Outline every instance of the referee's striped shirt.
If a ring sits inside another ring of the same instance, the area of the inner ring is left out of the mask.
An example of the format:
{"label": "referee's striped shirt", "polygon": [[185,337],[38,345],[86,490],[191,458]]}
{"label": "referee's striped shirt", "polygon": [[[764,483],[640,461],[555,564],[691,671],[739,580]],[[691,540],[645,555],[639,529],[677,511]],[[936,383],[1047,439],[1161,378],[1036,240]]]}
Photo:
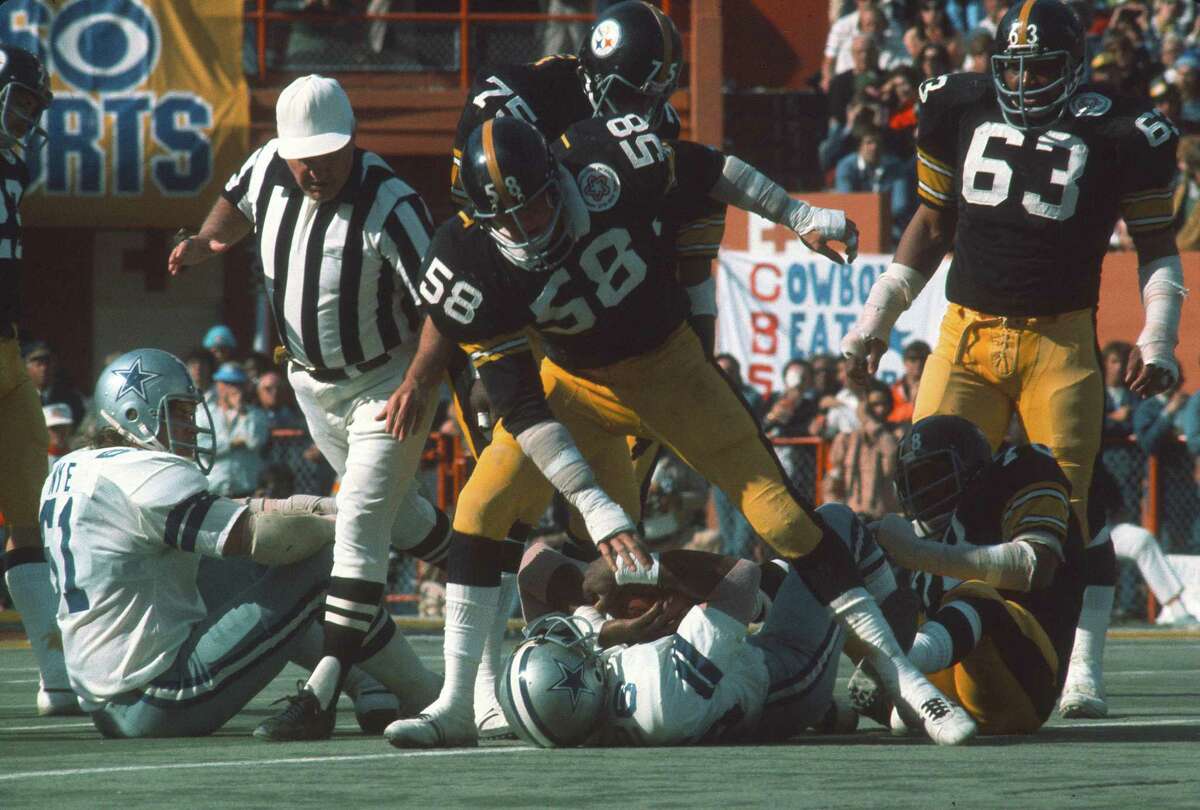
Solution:
{"label": "referee's striped shirt", "polygon": [[275,320],[284,345],[299,364],[313,370],[341,369],[376,360],[412,338],[419,324],[415,279],[431,237],[432,222],[425,202],[374,153],[355,148],[353,167],[345,186],[337,197],[319,204],[303,193],[277,151],[277,140],[271,140],[254,152],[226,184],[223,195],[253,223]]}

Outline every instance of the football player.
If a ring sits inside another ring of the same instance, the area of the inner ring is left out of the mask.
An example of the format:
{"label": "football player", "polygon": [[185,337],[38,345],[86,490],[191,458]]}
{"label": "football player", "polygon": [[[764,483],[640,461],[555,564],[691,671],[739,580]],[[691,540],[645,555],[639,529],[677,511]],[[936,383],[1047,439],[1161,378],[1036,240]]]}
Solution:
{"label": "football player", "polygon": [[989,441],[977,426],[959,415],[934,415],[917,421],[901,444],[896,485],[905,518],[891,514],[879,523],[876,539],[898,564],[914,573],[913,584],[926,614],[908,656],[946,694],[959,702],[978,722],[981,734],[1031,733],[1045,724],[1063,688],[1084,588],[1083,568],[1084,548],[1078,518],[1069,505],[1070,484],[1049,450],[1039,445],[1017,445],[992,457]]}
{"label": "football player", "polygon": [[[636,435],[660,440],[712,482],[733,494],[756,530],[790,560],[811,590],[871,647],[893,690],[916,706],[940,696],[906,661],[841,543],[794,493],[752,415],[703,350],[686,322],[687,298],[674,276],[659,217],[669,188],[738,205],[789,227],[813,242],[845,238],[850,228],[842,213],[810,208],[742,162],[692,143],[666,148],[637,115],[575,123],[549,150],[535,128],[511,116],[487,121],[471,135],[464,151],[461,177],[475,209],[441,225],[427,255],[419,288],[429,317],[423,331],[443,334],[468,351],[501,421],[461,496],[456,514],[447,599],[446,687],[421,718],[391,725],[385,735],[396,746],[429,747],[474,744],[469,691],[479,661],[480,635],[495,613],[498,543],[528,498],[547,503],[554,487],[581,512],[590,536],[612,568],[618,555],[630,566],[650,564],[632,531],[639,501],[623,436]],[[927,717],[927,729],[941,742],[959,742],[971,735],[974,726],[960,709]],[[534,330],[546,355],[538,365],[530,351],[528,332]]]}
{"label": "football player", "polygon": [[0,477],[0,508],[8,533],[3,559],[6,585],[30,641],[40,676],[35,706],[39,715],[79,714],[80,710],[68,684],[58,631],[54,621],[55,600],[37,526],[38,494],[46,473],[45,459],[49,438],[37,391],[29,379],[19,353],[18,338],[22,233],[19,205],[30,178],[26,157],[43,146],[47,135],[38,122],[52,99],[48,73],[35,55],[10,45],[0,45],[0,176],[4,189],[0,225],[0,464],[5,472]]}
{"label": "football player", "polygon": [[[56,464],[42,489],[41,524],[60,598],[56,611],[72,685],[103,735],[117,737],[207,735],[223,725],[276,676],[289,658],[314,664],[320,658],[321,636],[315,625],[329,580],[334,522],[313,513],[325,499],[240,502],[208,494],[205,473],[211,466],[214,450],[210,415],[184,366],[176,357],[152,348],[125,353],[102,371],[94,392],[99,425],[92,447],[66,455]],[[389,619],[380,619],[369,631],[361,664],[414,710],[438,692],[439,677],[425,669]],[[202,556],[221,561],[222,568],[198,582]],[[354,696],[368,690],[362,674],[352,671],[348,691]],[[336,717],[332,707],[323,716],[327,737]],[[269,567],[228,562],[240,556]]]}
{"label": "football player", "polygon": [[[664,141],[679,137],[681,122],[668,100],[676,88],[683,65],[682,41],[673,21],[658,8],[637,0],[615,4],[597,18],[577,55],[551,55],[534,63],[501,65],[483,72],[472,85],[457,127],[452,156],[451,197],[469,213],[471,205],[459,178],[462,150],[470,133],[487,120],[512,114],[535,126],[549,142],[559,136],[569,125],[593,116],[636,114],[648,121],[652,130]],[[664,227],[676,236],[677,273],[688,289],[691,311],[689,320],[710,354],[715,342],[715,291],[711,268],[724,228],[724,204],[702,197],[688,200],[681,199],[668,207],[673,217]],[[506,562],[497,621],[489,635],[476,685],[476,718],[482,736],[493,737],[508,732],[495,699],[495,683],[506,620],[514,598],[517,555]],[[460,351],[450,358],[450,380],[456,413],[468,449],[476,459],[489,441],[485,431],[478,429],[479,410],[471,408],[468,393],[476,376],[471,365]],[[637,481],[648,479],[658,453],[658,444],[630,439]],[[510,532],[510,538],[523,538],[541,515],[524,514]],[[584,533],[577,514],[572,514],[572,532]]]}
{"label": "football player", "polygon": [[[647,571],[621,567],[614,573],[600,560],[588,567],[537,544],[527,552],[520,574],[522,604],[531,623],[526,640],[510,656],[501,686],[501,701],[511,725],[525,741],[546,747],[578,745],[675,745],[702,742],[786,739],[809,727],[846,733],[854,728],[853,714],[833,704],[833,685],[845,634],[793,570],[774,561],[760,567],[747,560],[688,550],[662,552]],[[857,568],[873,594],[881,600],[895,592],[896,583],[881,551],[849,510],[841,504],[822,506],[818,511],[850,548]],[[606,611],[619,612],[631,592],[656,601],[624,618],[605,618]],[[769,602],[761,632],[749,636],[747,622],[762,620],[764,602]]]}
{"label": "football player", "polygon": [[[1021,0],[1000,21],[990,75],[967,73],[940,76],[921,84],[918,147],[919,210],[907,228],[890,267],[873,285],[861,317],[841,344],[860,382],[876,369],[898,315],[909,306],[952,245],[953,259],[945,289],[950,303],[937,346],[928,360],[914,411],[914,421],[938,412],[970,415],[995,449],[1015,410],[1031,441],[1049,447],[1071,484],[1072,504],[1087,539],[1102,528],[1088,520],[1087,495],[1100,445],[1104,387],[1094,329],[1101,265],[1116,218],[1123,217],[1137,249],[1145,324],[1129,364],[1127,383],[1142,398],[1164,391],[1179,374],[1174,354],[1184,288],[1181,266],[1171,228],[1177,130],[1147,102],[1114,98],[1080,85],[1085,71],[1083,29],[1072,10],[1060,0]],[[1099,538],[1088,549],[1088,588],[1062,707],[1063,716],[1102,716],[1107,711],[1099,672],[1102,646],[1111,610],[1116,571],[1111,543]]]}

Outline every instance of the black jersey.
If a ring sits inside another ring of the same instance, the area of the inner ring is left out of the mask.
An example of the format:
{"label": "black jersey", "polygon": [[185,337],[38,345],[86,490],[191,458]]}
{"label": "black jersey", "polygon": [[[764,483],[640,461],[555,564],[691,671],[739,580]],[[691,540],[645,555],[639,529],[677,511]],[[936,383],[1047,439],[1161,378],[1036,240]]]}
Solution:
{"label": "black jersey", "polygon": [[23,159],[9,150],[0,150],[0,194],[3,198],[0,208],[0,216],[4,217],[0,223],[0,329],[17,322],[20,314],[20,272],[22,264],[22,230],[19,209],[24,192],[30,181],[28,169]]}
{"label": "black jersey", "polygon": [[[571,124],[593,117],[593,108],[583,89],[579,74],[579,60],[572,55],[552,55],[533,63],[502,65],[480,73],[471,88],[457,126],[453,149],[451,192],[457,204],[464,205],[466,200],[458,175],[462,150],[471,132],[484,122],[498,116],[514,115],[535,126],[548,141],[558,138]],[[679,119],[672,107],[667,103],[664,118],[655,133],[664,141],[678,138],[680,130]]]}
{"label": "black jersey", "polygon": [[[1050,451],[1041,445],[1024,445],[1000,452],[963,493],[946,536],[946,542],[988,545],[1009,542],[1025,532],[1038,532],[1061,559],[1054,578],[1046,588],[1026,592],[1001,590],[1003,597],[1023,606],[1036,618],[1048,635],[1062,662],[1070,656],[1084,588],[1084,543],[1081,529],[1069,503],[1069,483]],[[928,613],[938,608],[944,594],[959,583],[956,579],[919,572],[914,575],[914,585]]]}
{"label": "black jersey", "polygon": [[578,186],[577,240],[567,261],[549,273],[524,272],[506,260],[486,231],[463,212],[439,226],[426,256],[420,286],[423,304],[441,333],[459,344],[472,358],[501,414],[508,410],[509,392],[494,391],[488,380],[488,367],[511,357],[527,363],[530,348],[524,330],[534,330],[547,357],[572,372],[604,366],[645,353],[661,345],[686,317],[689,303],[674,274],[672,234],[663,232],[663,205],[673,188],[693,197],[706,195],[718,177],[724,159],[719,152],[691,143],[667,148],[635,115],[605,119],[590,118],[573,125],[554,142],[552,152]]}
{"label": "black jersey", "polygon": [[957,219],[953,262],[947,282],[948,300],[992,314],[1015,316],[1049,315],[1093,307],[1098,300],[1101,263],[1118,216],[1124,217],[1132,235],[1170,228],[1178,135],[1172,124],[1143,101],[1116,99],[1088,89],[1074,94],[1058,122],[1042,131],[1023,131],[1005,122],[989,75],[966,73],[938,77],[921,84],[918,135],[918,191],[923,203],[938,208],[956,207]]}

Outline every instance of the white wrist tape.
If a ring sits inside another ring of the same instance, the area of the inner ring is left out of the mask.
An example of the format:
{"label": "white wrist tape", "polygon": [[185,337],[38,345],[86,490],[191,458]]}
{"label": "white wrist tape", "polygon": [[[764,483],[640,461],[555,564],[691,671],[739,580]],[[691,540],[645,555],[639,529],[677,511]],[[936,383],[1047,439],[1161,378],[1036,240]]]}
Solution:
{"label": "white wrist tape", "polygon": [[1138,273],[1145,316],[1145,325],[1136,342],[1141,351],[1143,362],[1168,370],[1178,379],[1178,368],[1174,356],[1174,349],[1178,340],[1178,331],[1182,302],[1188,291],[1183,285],[1182,267],[1178,254],[1163,257],[1139,267]]}
{"label": "white wrist tape", "polygon": [[793,199],[783,187],[737,157],[731,155],[726,157],[722,173],[709,195],[714,199],[758,215],[774,223],[786,225],[799,235],[815,229],[825,238],[844,241],[847,221],[843,211],[813,207],[802,201]]}
{"label": "white wrist tape", "polygon": [[929,279],[916,269],[894,262],[872,285],[859,319],[843,339],[841,344],[842,354],[857,361],[866,357],[866,340],[874,338],[887,345],[893,328],[900,315],[909,308]]}
{"label": "white wrist tape", "polygon": [[691,305],[691,315],[696,316],[713,316],[717,315],[716,289],[714,280],[711,276],[698,284],[690,285],[686,289]]}
{"label": "white wrist tape", "polygon": [[623,557],[618,557],[618,566],[614,576],[615,581],[618,586],[625,585],[644,585],[655,586],[659,584],[661,573],[660,556],[656,553],[651,553],[652,564],[648,567],[644,567],[635,562],[635,567],[630,568]]}
{"label": "white wrist tape", "polygon": [[523,451],[535,464],[546,478],[581,514],[593,542],[598,543],[620,532],[632,532],[635,528],[633,522],[619,505],[610,498],[597,484],[592,470],[582,456],[566,428],[558,421],[542,421],[522,431],[516,438]]}
{"label": "white wrist tape", "polygon": [[897,561],[906,567],[961,579],[975,579],[997,588],[1024,591],[1030,591],[1037,562],[1036,554],[1028,541],[1020,540],[992,545],[979,545],[963,544],[951,546],[935,541],[913,540],[905,554],[896,554]]}

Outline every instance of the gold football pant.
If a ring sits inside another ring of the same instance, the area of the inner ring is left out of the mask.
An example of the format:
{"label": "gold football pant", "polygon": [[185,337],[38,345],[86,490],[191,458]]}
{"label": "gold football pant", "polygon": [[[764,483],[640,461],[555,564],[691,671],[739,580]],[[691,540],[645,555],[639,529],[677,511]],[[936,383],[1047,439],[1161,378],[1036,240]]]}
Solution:
{"label": "gold football pant", "polygon": [[0,339],[0,511],[9,527],[17,530],[36,526],[41,489],[47,475],[47,458],[49,438],[38,394],[28,376],[15,339]]}
{"label": "gold football pant", "polygon": [[[572,434],[583,455],[593,466],[600,486],[636,519],[638,512],[638,484],[631,465],[627,436],[641,436],[661,442],[715,486],[725,491],[761,537],[787,558],[801,557],[817,546],[822,533],[795,495],[752,414],[712,362],[706,359],[694,331],[685,325],[676,330],[659,349],[612,365],[575,375],[544,358],[541,365],[542,381],[551,409]],[[500,425],[463,492],[454,521],[455,531],[500,540],[528,498],[537,497],[546,503],[551,487],[521,452],[514,438]]]}
{"label": "gold football pant", "polygon": [[929,680],[945,694],[960,704],[978,722],[980,734],[1007,734],[1032,733],[1041,727],[1050,715],[1059,695],[1059,658],[1049,638],[1035,617],[1021,605],[1004,599],[994,588],[977,581],[968,581],[951,590],[942,599],[942,607],[960,599],[986,600],[1002,608],[998,621],[990,622],[978,644],[966,658],[951,667],[929,675]]}
{"label": "gold football pant", "polygon": [[994,451],[1004,438],[1013,413],[1018,414],[1030,441],[1048,446],[1071,484],[1071,501],[1087,539],[1091,537],[1087,519],[1087,500],[1094,462],[1100,447],[1103,412],[1103,377],[1098,363],[1093,309],[1086,309],[1054,316],[1023,318],[994,316],[951,303],[942,322],[939,342],[925,365],[914,408],[913,421],[935,414],[957,414],[970,419],[982,429]]}

